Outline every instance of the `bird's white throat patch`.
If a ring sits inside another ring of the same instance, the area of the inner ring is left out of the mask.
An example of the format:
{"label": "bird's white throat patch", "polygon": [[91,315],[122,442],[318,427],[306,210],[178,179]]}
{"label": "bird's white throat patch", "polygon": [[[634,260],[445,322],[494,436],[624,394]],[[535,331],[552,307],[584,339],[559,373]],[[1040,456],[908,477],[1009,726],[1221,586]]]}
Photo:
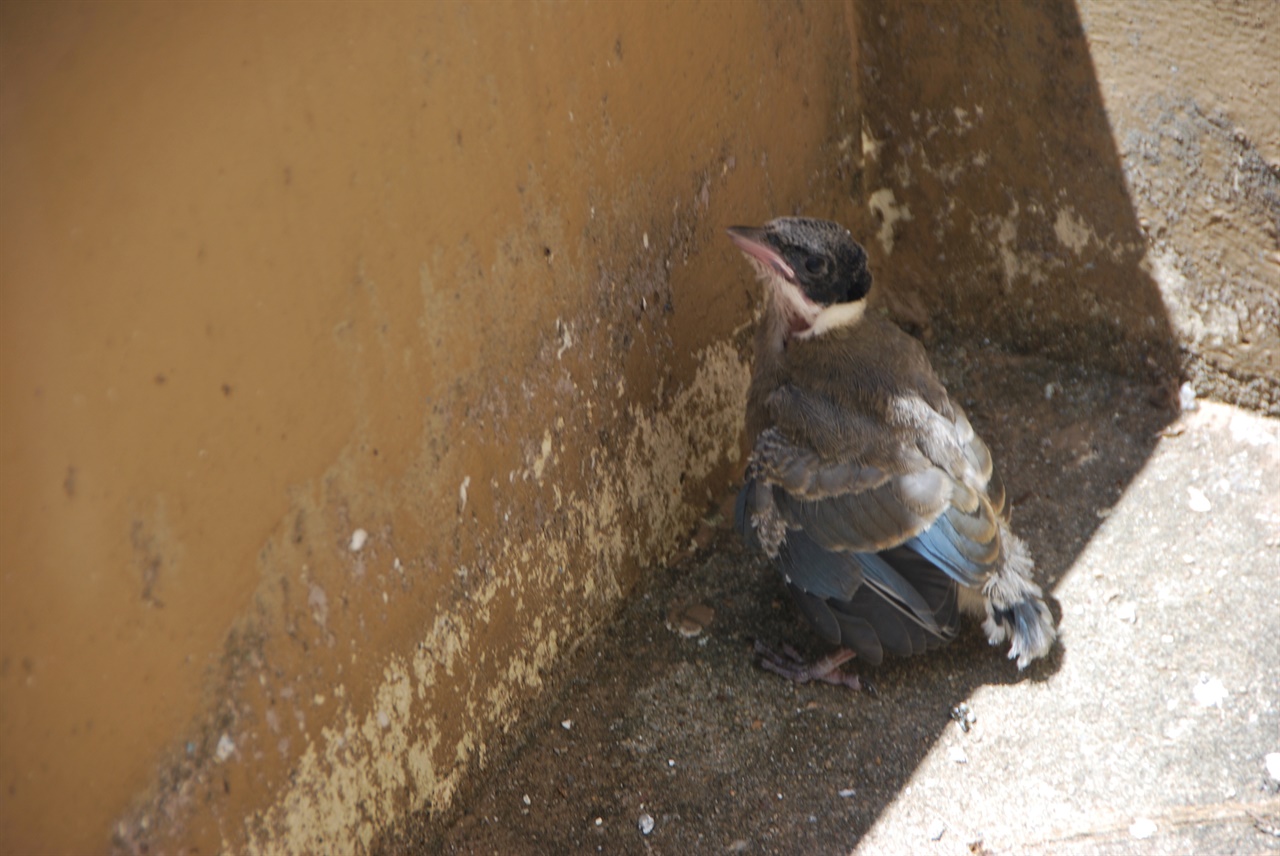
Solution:
{"label": "bird's white throat patch", "polygon": [[770,292],[777,312],[786,322],[786,334],[788,338],[810,330],[822,312],[822,307],[808,299],[798,286],[774,272],[765,270],[763,278]]}
{"label": "bird's white throat patch", "polygon": [[832,330],[856,324],[863,318],[865,311],[865,300],[860,300],[852,302],[836,304],[823,308],[817,315],[809,329],[798,334],[797,339],[808,339],[818,337]]}
{"label": "bird's white throat patch", "polygon": [[758,262],[757,267],[770,292],[777,314],[786,321],[785,337],[802,340],[815,338],[835,329],[858,323],[865,313],[865,300],[824,306],[810,300],[797,285]]}

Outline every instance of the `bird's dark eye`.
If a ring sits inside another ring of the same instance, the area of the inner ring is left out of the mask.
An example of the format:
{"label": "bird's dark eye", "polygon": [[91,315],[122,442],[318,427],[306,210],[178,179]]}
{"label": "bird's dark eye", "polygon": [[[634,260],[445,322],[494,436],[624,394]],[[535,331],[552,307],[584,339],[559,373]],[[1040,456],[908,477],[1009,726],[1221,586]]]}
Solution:
{"label": "bird's dark eye", "polygon": [[819,275],[825,272],[827,266],[827,262],[825,258],[817,255],[813,255],[808,257],[805,262],[805,268],[810,274]]}

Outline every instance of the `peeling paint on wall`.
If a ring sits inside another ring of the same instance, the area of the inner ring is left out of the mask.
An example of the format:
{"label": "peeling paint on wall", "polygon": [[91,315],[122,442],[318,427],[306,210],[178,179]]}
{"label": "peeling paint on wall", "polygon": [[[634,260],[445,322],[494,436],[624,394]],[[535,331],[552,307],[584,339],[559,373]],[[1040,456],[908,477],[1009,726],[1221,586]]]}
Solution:
{"label": "peeling paint on wall", "polygon": [[894,246],[895,228],[898,223],[913,220],[908,206],[897,203],[893,188],[883,188],[872,193],[868,199],[868,206],[881,222],[876,236],[886,256],[891,254]]}
{"label": "peeling paint on wall", "polygon": [[[1280,71],[1268,42],[1280,27],[1280,6],[1138,6],[1118,0],[1055,2],[1019,7],[931,7],[927,13],[899,0],[875,0],[859,7],[865,139],[874,156],[864,158],[863,182],[913,215],[893,222],[875,207],[861,231],[878,235],[870,265],[895,296],[888,301],[897,318],[924,332],[936,324],[960,336],[980,336],[1004,346],[1141,374],[1171,392],[1188,375],[1197,389],[1249,406],[1280,413],[1280,127],[1272,105],[1280,91]],[[986,312],[1000,303],[1000,323],[992,330]]]}
{"label": "peeling paint on wall", "polygon": [[[677,546],[672,534],[687,531],[697,513],[680,498],[685,480],[702,480],[738,455],[739,414],[744,410],[749,373],[745,362],[728,343],[716,343],[699,355],[700,367],[692,383],[674,397],[671,408],[655,417],[633,412],[634,425],[621,454],[602,459],[597,487],[581,498],[571,493],[565,501],[577,531],[573,540],[539,541],[531,547],[507,541],[493,563],[498,570],[488,582],[473,590],[465,607],[440,615],[408,664],[392,655],[368,710],[343,712],[336,725],[323,727],[317,741],[308,744],[286,791],[273,807],[249,822],[249,853],[302,853],[330,850],[348,852],[367,848],[373,834],[405,810],[449,806],[461,780],[487,749],[482,735],[507,728],[519,711],[515,702],[527,689],[540,685],[540,674],[555,663],[563,636],[536,623],[516,647],[524,650],[491,685],[468,684],[461,700],[469,737],[457,743],[450,758],[449,744],[433,726],[438,718],[427,691],[462,665],[480,659],[468,626],[504,593],[517,589],[512,577],[519,574],[524,592],[553,589],[562,573],[548,562],[588,544],[597,573],[587,583],[588,595],[600,588],[613,598],[622,590],[616,575],[626,554],[655,562]],[[642,524],[629,539],[617,532],[617,508],[628,503]]]}
{"label": "peeling paint on wall", "polygon": [[[558,661],[611,615],[645,569],[672,556],[738,466],[747,322],[755,307],[721,227],[796,210],[847,220],[856,200],[846,186],[857,127],[846,10],[765,3],[675,7],[655,16],[644,2],[565,8],[519,3],[296,7],[189,4],[141,8],[125,4],[0,5],[5,119],[0,126],[3,394],[4,526],[0,645],[0,769],[17,771],[0,802],[0,849],[310,852],[374,847],[392,820],[420,807],[437,823],[476,773],[503,752]],[[786,124],[760,103],[799,105]]]}

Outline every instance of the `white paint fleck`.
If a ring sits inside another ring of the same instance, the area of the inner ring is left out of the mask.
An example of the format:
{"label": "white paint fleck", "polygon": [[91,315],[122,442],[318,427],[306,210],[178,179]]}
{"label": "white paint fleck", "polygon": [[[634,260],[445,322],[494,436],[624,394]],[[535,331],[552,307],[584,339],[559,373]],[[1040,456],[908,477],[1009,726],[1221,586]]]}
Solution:
{"label": "white paint fleck", "polygon": [[1096,241],[1096,236],[1091,227],[1081,218],[1077,217],[1071,207],[1064,207],[1058,211],[1054,226],[1054,231],[1059,242],[1071,249],[1076,255],[1080,255],[1083,250],[1092,240]]}
{"label": "white paint fleck", "polygon": [[1189,506],[1192,511],[1199,513],[1206,513],[1210,511],[1212,507],[1211,503],[1204,492],[1200,489],[1195,487],[1188,487],[1189,501]]}
{"label": "white paint fleck", "polygon": [[1223,701],[1229,698],[1230,693],[1219,679],[1206,676],[1202,676],[1193,689],[1193,693],[1196,703],[1202,707],[1221,707]]}
{"label": "white paint fleck", "polygon": [[348,546],[350,551],[354,553],[360,552],[365,545],[368,539],[368,532],[362,528],[358,528],[351,534]]}
{"label": "white paint fleck", "polygon": [[1197,406],[1197,396],[1194,384],[1190,381],[1186,381],[1179,387],[1179,401],[1180,409],[1185,412],[1195,410]]}
{"label": "white paint fleck", "polygon": [[913,218],[908,207],[897,203],[894,192],[892,188],[883,188],[872,193],[868,200],[868,206],[870,210],[881,218],[881,225],[877,237],[886,255],[891,254],[895,239],[895,227],[897,223],[911,221]]}
{"label": "white paint fleck", "polygon": [[540,451],[532,463],[532,468],[533,474],[536,480],[541,481],[543,473],[552,453],[552,435],[548,428],[544,433],[541,443]]}
{"label": "white paint fleck", "polygon": [[308,605],[311,611],[313,619],[321,628],[325,628],[327,617],[327,597],[324,589],[313,582],[308,589]]}
{"label": "white paint fleck", "polygon": [[869,135],[864,127],[861,133],[861,139],[862,155],[864,159],[875,160],[879,158],[880,152],[885,142],[880,141]]}
{"label": "white paint fleck", "polygon": [[1148,839],[1155,835],[1158,827],[1152,819],[1141,817],[1136,819],[1129,827],[1129,832],[1132,837],[1136,839]]}
{"label": "white paint fleck", "polygon": [[564,353],[573,346],[574,342],[571,329],[571,325],[565,324],[561,326],[561,343],[557,351],[557,359],[562,358]]}
{"label": "white paint fleck", "polygon": [[1266,754],[1264,762],[1266,771],[1268,775],[1273,781],[1280,782],[1280,751]]}

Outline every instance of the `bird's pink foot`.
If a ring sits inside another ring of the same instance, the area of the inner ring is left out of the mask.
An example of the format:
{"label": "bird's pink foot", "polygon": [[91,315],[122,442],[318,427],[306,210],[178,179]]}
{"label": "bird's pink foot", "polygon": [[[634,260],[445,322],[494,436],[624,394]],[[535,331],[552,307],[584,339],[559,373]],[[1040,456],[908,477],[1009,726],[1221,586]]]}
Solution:
{"label": "bird's pink foot", "polygon": [[763,668],[796,683],[805,683],[816,681],[845,686],[857,691],[864,687],[858,676],[842,672],[839,667],[856,656],[854,651],[843,648],[812,663],[806,662],[793,647],[784,644],[781,652],[775,652],[757,640],[754,645],[755,653],[761,657],[760,663]]}

